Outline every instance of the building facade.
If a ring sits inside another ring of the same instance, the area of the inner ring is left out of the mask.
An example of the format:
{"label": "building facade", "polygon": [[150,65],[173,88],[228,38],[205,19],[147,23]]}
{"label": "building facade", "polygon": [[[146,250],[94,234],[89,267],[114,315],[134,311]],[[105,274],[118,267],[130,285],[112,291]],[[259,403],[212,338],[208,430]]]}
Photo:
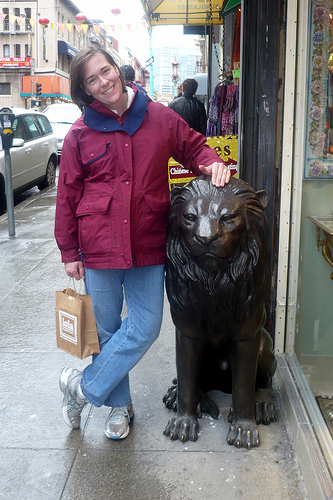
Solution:
{"label": "building facade", "polygon": [[[71,59],[79,49],[90,47],[101,47],[110,53],[119,66],[130,63],[133,59],[125,47],[122,47],[114,37],[109,35],[104,28],[102,20],[91,20],[81,16],[78,7],[70,0],[38,0],[30,1],[8,0],[0,2],[0,35],[2,42],[0,57],[0,106],[15,106],[27,108],[38,107],[42,109],[53,102],[70,102],[69,77],[69,68]],[[36,83],[41,85],[41,95],[36,95]],[[140,74],[140,64],[135,61],[136,71]]]}

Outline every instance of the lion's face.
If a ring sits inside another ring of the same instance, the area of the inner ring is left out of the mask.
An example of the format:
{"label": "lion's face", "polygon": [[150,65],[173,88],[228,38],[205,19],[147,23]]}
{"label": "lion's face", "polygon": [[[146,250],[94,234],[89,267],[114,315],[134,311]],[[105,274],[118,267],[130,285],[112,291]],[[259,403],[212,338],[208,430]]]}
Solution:
{"label": "lion's face", "polygon": [[199,195],[192,198],[183,204],[180,211],[180,217],[179,222],[184,244],[187,248],[192,258],[196,261],[198,266],[204,269],[216,269],[220,270],[229,264],[234,257],[246,225],[244,212],[236,196],[214,196],[210,199],[203,195]]}

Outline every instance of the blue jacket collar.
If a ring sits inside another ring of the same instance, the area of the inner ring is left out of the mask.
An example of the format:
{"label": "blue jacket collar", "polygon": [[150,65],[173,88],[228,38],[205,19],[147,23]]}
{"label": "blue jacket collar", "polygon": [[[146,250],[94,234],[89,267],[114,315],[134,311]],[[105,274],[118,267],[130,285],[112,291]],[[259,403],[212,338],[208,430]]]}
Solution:
{"label": "blue jacket collar", "polygon": [[117,115],[111,112],[104,114],[90,107],[87,107],[84,117],[84,122],[88,127],[101,132],[126,131],[131,136],[135,133],[142,123],[148,105],[149,97],[145,94],[139,91],[137,91],[132,104],[127,113],[123,127],[117,120]]}

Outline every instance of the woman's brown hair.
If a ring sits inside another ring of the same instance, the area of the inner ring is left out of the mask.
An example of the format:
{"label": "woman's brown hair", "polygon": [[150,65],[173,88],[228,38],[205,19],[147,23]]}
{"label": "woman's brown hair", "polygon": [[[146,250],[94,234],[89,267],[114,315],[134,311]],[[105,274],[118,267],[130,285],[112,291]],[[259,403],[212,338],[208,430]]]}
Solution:
{"label": "woman's brown hair", "polygon": [[112,57],[109,53],[100,48],[89,48],[81,50],[76,54],[71,62],[70,69],[70,89],[73,102],[81,108],[85,108],[88,104],[92,103],[94,99],[84,92],[84,78],[86,63],[94,54],[101,54],[105,57],[109,64],[119,70],[119,77],[122,83],[123,92],[126,92],[126,83],[118,66]]}

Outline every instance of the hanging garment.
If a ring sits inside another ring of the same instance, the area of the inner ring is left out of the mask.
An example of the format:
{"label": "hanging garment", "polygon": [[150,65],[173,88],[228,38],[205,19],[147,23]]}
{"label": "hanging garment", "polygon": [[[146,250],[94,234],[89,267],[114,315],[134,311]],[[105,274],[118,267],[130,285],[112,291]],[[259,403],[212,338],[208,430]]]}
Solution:
{"label": "hanging garment", "polygon": [[219,90],[219,86],[218,84],[215,88],[214,93],[211,99],[210,103],[207,128],[206,136],[210,137],[218,135],[217,134],[217,128],[219,117],[219,103],[220,99]]}
{"label": "hanging garment", "polygon": [[233,135],[238,135],[239,114],[239,86],[237,86],[235,94],[235,117],[234,130]]}
{"label": "hanging garment", "polygon": [[236,85],[227,85],[227,92],[223,109],[222,113],[221,126],[221,136],[228,135],[233,135],[234,131],[235,115],[235,100],[234,98],[237,87]]}
{"label": "hanging garment", "polygon": [[219,87],[219,97],[220,95],[219,102],[219,116],[217,126],[217,135],[220,136],[221,134],[221,129],[222,113],[226,96],[227,92],[227,85],[223,84],[220,84]]}

